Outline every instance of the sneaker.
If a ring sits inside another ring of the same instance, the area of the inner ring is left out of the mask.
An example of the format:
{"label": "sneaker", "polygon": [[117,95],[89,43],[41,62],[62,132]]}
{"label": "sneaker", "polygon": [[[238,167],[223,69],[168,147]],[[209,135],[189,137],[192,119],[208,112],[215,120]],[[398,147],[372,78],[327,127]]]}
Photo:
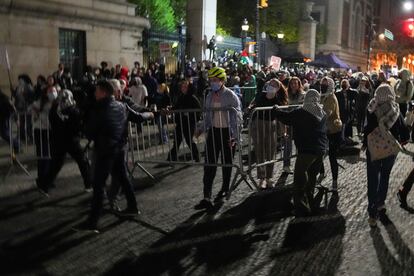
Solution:
{"label": "sneaker", "polygon": [[397,193],[397,196],[399,200],[400,204],[400,205],[402,208],[406,208],[408,207],[407,200],[407,193],[406,193],[401,190],[400,189]]}
{"label": "sneaker", "polygon": [[99,234],[99,231],[96,226],[94,226],[87,222],[84,222],[77,225],[78,226],[71,227],[72,230],[78,232],[82,232],[94,234]]}
{"label": "sneaker", "polygon": [[136,209],[131,209],[127,208],[127,209],[117,212],[117,216],[118,215],[122,217],[134,217],[140,215],[140,211],[139,210],[135,208]]}
{"label": "sneaker", "polygon": [[224,198],[226,198],[228,194],[228,191],[225,191],[221,190],[216,196],[214,200],[214,202],[222,202]]}
{"label": "sneaker", "polygon": [[195,210],[200,210],[207,209],[205,210],[212,209],[214,207],[210,200],[208,199],[204,199],[202,200],[196,205],[194,207]]}
{"label": "sneaker", "polygon": [[290,167],[291,166],[284,166],[283,168],[283,172],[287,174],[292,174],[293,172]]}
{"label": "sneaker", "polygon": [[377,219],[375,218],[369,217],[368,222],[369,226],[372,228],[378,227],[377,226]]}
{"label": "sneaker", "polygon": [[378,217],[382,224],[386,226],[387,225],[393,224],[392,223],[392,222],[389,218],[386,213],[386,209],[384,208],[378,211]]}

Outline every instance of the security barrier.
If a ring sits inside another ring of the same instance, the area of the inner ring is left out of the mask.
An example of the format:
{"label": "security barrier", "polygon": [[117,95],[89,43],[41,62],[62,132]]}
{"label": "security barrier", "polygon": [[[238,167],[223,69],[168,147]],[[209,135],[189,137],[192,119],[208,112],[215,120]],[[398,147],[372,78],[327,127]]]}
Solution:
{"label": "security barrier", "polygon": [[[257,107],[251,112],[247,130],[248,136],[248,166],[247,170],[250,180],[259,188],[254,177],[254,170],[257,169],[257,179],[269,179],[273,177],[273,169],[276,162],[282,161],[286,158],[290,159],[294,156],[292,153],[292,129],[278,122],[275,116],[273,107]],[[295,109],[301,106],[281,106],[278,108],[286,111]],[[278,151],[282,151],[282,147],[278,146],[278,141],[283,141],[282,145],[283,149],[282,158],[277,158]],[[288,145],[291,150],[285,150]],[[253,157],[253,152],[255,156]]]}
{"label": "security barrier", "polygon": [[47,113],[43,114],[34,111],[30,113],[26,112],[13,114],[9,119],[8,124],[6,125],[8,136],[3,138],[9,142],[9,150],[10,166],[3,179],[5,179],[12,173],[13,169],[17,168],[23,171],[26,175],[31,176],[26,167],[22,164],[21,159],[24,157],[25,161],[50,159],[51,158],[50,151],[50,127]]}
{"label": "security barrier", "polygon": [[[130,171],[131,176],[136,168],[140,168],[148,175],[152,177],[149,171],[144,168],[142,164],[176,165],[204,166],[228,168],[234,168],[236,172],[231,183],[229,196],[233,190],[237,188],[240,183],[244,181],[251,189],[255,189],[247,180],[247,174],[243,171],[243,167],[241,151],[237,144],[240,144],[241,140],[238,113],[236,109],[232,108],[192,110],[176,110],[158,113],[154,119],[146,121],[140,124],[129,124],[129,160],[133,165]],[[231,133],[230,121],[237,120],[235,133]],[[207,123],[208,119],[211,123],[211,127]],[[202,154],[205,162],[201,161]],[[220,163],[218,161],[220,155]]]}

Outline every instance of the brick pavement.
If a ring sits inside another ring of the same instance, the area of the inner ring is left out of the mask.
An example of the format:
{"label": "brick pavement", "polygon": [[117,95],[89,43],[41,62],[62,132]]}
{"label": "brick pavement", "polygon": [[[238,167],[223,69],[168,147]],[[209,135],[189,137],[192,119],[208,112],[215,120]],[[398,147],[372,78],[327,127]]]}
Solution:
{"label": "brick pavement", "polygon": [[[277,189],[267,192],[253,193],[243,184],[214,215],[194,211],[192,207],[201,197],[202,168],[178,166],[174,168],[150,169],[159,178],[154,183],[139,173],[135,182],[137,198],[143,213],[137,220],[121,220],[108,213],[102,219],[103,232],[98,237],[71,232],[70,227],[85,217],[88,211],[90,195],[83,192],[80,176],[75,165],[69,162],[65,166],[49,199],[42,198],[34,189],[33,180],[20,174],[11,176],[5,183],[0,183],[0,274],[5,275],[411,275],[414,268],[414,237],[412,233],[413,215],[399,208],[395,194],[399,185],[413,167],[412,159],[400,154],[393,170],[387,204],[389,216],[394,225],[385,227],[381,225],[377,230],[370,230],[366,221],[366,177],[364,160],[340,160],[346,170],[340,170],[339,183],[339,200],[336,211],[332,208],[324,215],[303,219],[296,219],[291,216],[288,200],[289,186],[281,184]],[[330,185],[330,166],[326,164],[328,176],[324,183]],[[220,188],[220,169],[214,191]],[[280,176],[280,164],[276,169],[276,178]],[[34,164],[28,168],[34,174]],[[0,160],[5,157],[0,150]],[[335,205],[332,198],[331,207]]]}

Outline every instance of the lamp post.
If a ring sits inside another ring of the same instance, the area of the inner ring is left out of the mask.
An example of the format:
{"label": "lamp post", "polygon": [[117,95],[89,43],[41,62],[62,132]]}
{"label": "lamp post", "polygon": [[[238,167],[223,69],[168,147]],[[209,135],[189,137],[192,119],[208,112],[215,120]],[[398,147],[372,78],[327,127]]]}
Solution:
{"label": "lamp post", "polygon": [[247,35],[247,33],[249,29],[249,24],[246,18],[245,17],[242,23],[241,29],[242,29],[241,33],[242,45],[242,52],[245,48],[246,41]]}
{"label": "lamp post", "polygon": [[179,50],[178,54],[179,64],[179,72],[183,74],[184,74],[185,70],[185,55],[186,35],[186,27],[183,20],[182,22],[178,25],[179,45]]}
{"label": "lamp post", "polygon": [[284,37],[285,36],[284,33],[278,33],[277,36],[278,44],[277,42],[278,48],[278,53],[279,57],[281,56],[281,52],[282,44]]}
{"label": "lamp post", "polygon": [[268,63],[266,61],[266,34],[267,33],[263,32],[261,34],[262,43],[263,47],[262,60],[261,58],[262,62],[260,63],[264,64]]}

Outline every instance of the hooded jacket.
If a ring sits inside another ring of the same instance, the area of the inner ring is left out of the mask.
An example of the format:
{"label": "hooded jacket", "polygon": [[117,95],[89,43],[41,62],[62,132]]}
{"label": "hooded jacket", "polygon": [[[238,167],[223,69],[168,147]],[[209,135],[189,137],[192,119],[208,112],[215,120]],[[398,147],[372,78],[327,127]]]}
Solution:
{"label": "hooded jacket", "polygon": [[412,99],[413,95],[413,83],[410,81],[411,73],[408,69],[401,69],[399,73],[401,79],[398,80],[395,86],[396,98],[396,102],[399,103],[407,103]]}
{"label": "hooded jacket", "polygon": [[322,99],[321,101],[323,108],[327,115],[327,130],[328,134],[332,134],[340,132],[342,129],[342,122],[340,118],[340,114],[338,101],[334,93],[335,91],[335,82],[330,77],[326,77],[321,80],[326,79],[328,83],[328,88],[326,93],[322,95]]}

